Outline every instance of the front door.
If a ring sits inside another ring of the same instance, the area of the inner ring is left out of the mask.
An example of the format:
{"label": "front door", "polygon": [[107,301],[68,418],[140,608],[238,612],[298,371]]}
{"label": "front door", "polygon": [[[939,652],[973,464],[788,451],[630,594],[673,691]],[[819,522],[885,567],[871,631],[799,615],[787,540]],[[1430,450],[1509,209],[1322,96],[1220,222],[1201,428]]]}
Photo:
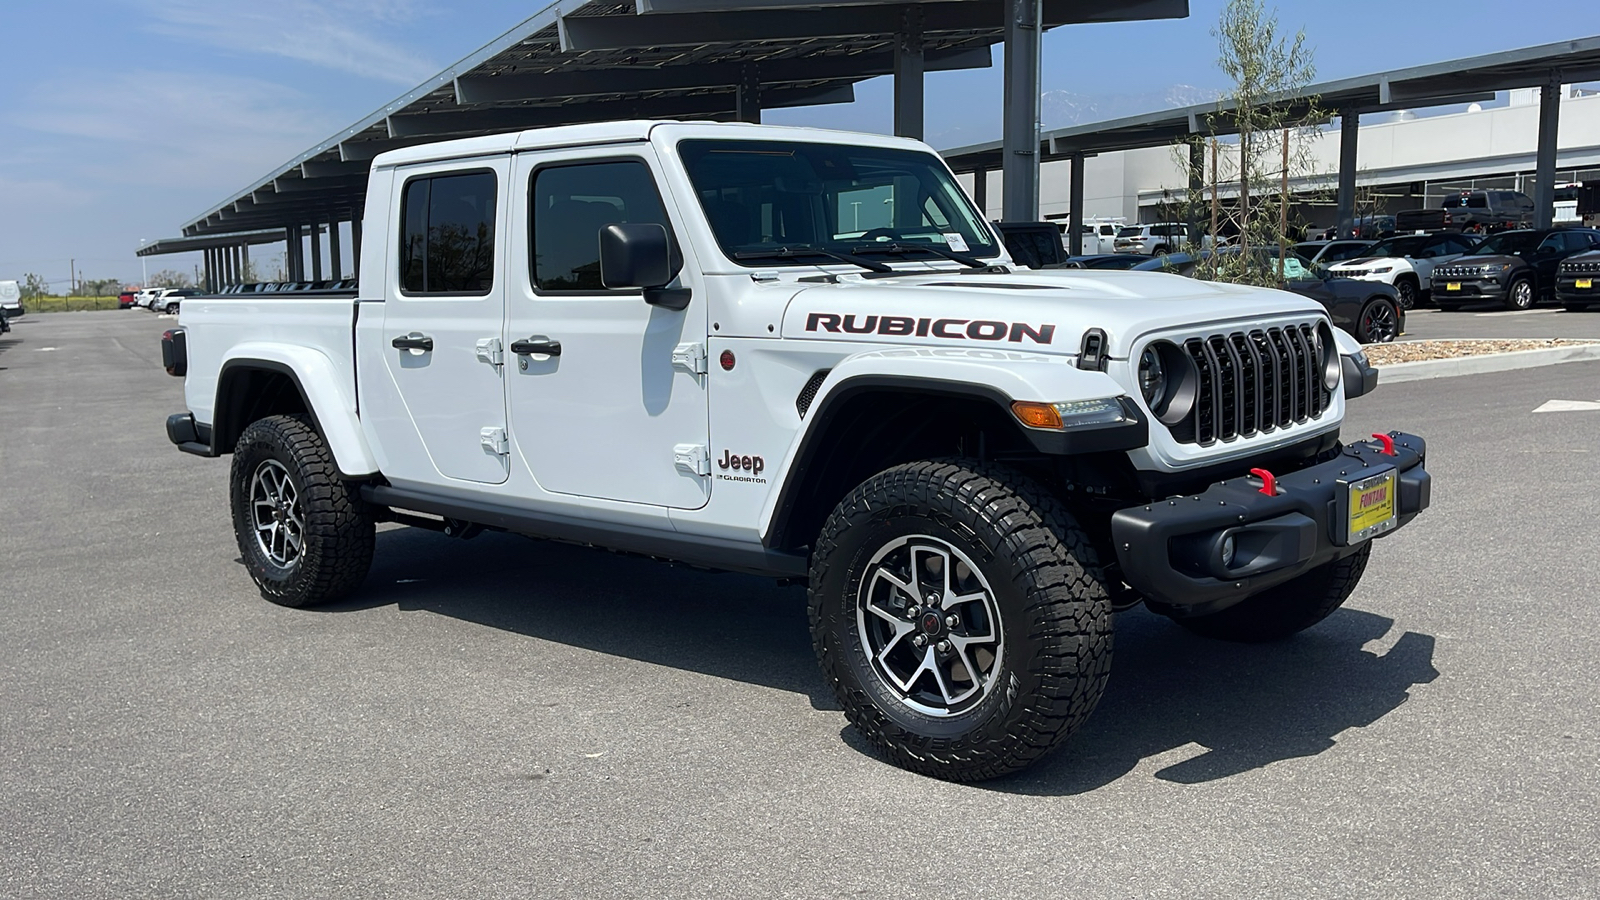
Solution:
{"label": "front door", "polygon": [[509,157],[409,167],[397,172],[391,221],[398,222],[399,240],[389,259],[381,348],[387,366],[380,376],[391,379],[408,421],[385,422],[385,431],[414,432],[416,439],[384,441],[394,448],[418,448],[391,454],[385,472],[395,479],[427,483],[458,481],[497,484],[508,480],[504,386],[500,367],[494,364],[493,349],[503,336],[506,268],[499,238],[504,232]]}
{"label": "front door", "polygon": [[640,290],[607,290],[599,280],[599,231],[612,223],[659,223],[672,235],[682,234],[681,218],[659,191],[660,172],[648,147],[627,154],[610,147],[583,154],[528,153],[517,157],[514,246],[529,251],[511,267],[517,272],[507,304],[507,395],[513,444],[541,488],[562,495],[692,509],[708,502],[711,482],[706,464],[709,429],[705,374],[699,374],[707,332],[706,292],[693,256],[686,259],[675,287],[690,288],[693,297],[684,311],[647,304]]}

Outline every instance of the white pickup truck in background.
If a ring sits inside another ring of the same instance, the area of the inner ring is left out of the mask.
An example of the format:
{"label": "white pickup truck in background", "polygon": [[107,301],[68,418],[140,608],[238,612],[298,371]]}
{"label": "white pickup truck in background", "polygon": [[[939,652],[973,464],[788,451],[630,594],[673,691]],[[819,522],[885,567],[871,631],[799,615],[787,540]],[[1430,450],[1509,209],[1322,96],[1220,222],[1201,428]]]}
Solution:
{"label": "white pickup truck in background", "polygon": [[1366,569],[1373,540],[1406,524],[1430,502],[1422,439],[1401,432],[1340,438],[1346,399],[1372,389],[1377,375],[1319,304],[1292,294],[1141,272],[1019,271],[938,155],[913,140],[782,127],[635,121],[563,127],[413,147],[379,155],[370,171],[358,292],[187,298],[162,350],[168,371],[186,377],[187,409],[167,421],[172,442],[200,456],[232,455],[231,517],[247,570],[267,599],[293,607],[333,600],[361,586],[374,550],[374,522],[397,521],[460,536],[491,528],[806,583],[817,656],[851,723],[896,764],[942,778],[973,781],[1019,770],[1048,752],[1089,715],[1107,682],[1114,611],[1141,602],[1201,634],[1244,642],[1282,638],[1317,623],[1344,602]]}

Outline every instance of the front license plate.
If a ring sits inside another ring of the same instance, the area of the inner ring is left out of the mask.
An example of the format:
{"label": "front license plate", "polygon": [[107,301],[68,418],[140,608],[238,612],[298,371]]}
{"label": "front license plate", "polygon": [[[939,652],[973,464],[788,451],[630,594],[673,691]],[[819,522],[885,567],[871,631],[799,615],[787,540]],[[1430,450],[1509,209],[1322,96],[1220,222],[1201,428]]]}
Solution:
{"label": "front license plate", "polygon": [[1461,288],[1461,282],[1448,282],[1446,285],[1446,291],[1459,291]]}
{"label": "front license plate", "polygon": [[1575,287],[1579,289],[1592,289],[1592,279],[1581,278],[1576,280]]}
{"label": "front license plate", "polygon": [[1347,483],[1348,497],[1348,544],[1370,538],[1394,528],[1397,524],[1396,505],[1397,472],[1392,469],[1372,476]]}

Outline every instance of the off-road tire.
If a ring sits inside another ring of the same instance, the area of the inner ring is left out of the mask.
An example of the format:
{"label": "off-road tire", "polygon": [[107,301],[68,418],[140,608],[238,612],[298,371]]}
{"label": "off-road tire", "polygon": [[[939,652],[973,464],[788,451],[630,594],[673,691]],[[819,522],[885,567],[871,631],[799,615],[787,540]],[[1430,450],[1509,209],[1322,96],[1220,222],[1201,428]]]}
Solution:
{"label": "off-road tire", "polygon": [[1507,288],[1504,304],[1508,309],[1517,310],[1528,310],[1537,304],[1537,300],[1531,279],[1523,276],[1512,279]]}
{"label": "off-road tire", "polygon": [[[823,672],[851,723],[869,743],[897,766],[942,779],[969,783],[1017,772],[1046,755],[1090,715],[1105,689],[1111,658],[1112,608],[1094,548],[1069,514],[1039,484],[1008,468],[965,460],[911,462],[883,471],[857,487],[834,509],[816,542],[811,562],[809,606],[813,643]],[[857,620],[863,578],[870,573],[874,555],[912,535],[945,542],[968,557],[991,589],[1004,648],[984,682],[986,693],[958,715],[926,715],[897,695],[875,668]]]}
{"label": "off-road tire", "polygon": [[[351,594],[365,579],[372,559],[375,533],[373,516],[353,483],[342,480],[327,445],[303,415],[279,415],[258,420],[245,428],[236,445],[231,471],[230,494],[236,540],[245,566],[265,599],[287,607],[305,607],[333,601]],[[257,472],[270,459],[282,465],[295,489],[303,520],[302,549],[288,565],[280,565],[263,551],[253,521],[251,493]]]}
{"label": "off-road tire", "polygon": [[1370,558],[1371,546],[1370,540],[1353,554],[1318,567],[1295,578],[1218,612],[1201,616],[1175,619],[1185,628],[1194,633],[1210,638],[1247,643],[1261,643],[1285,639],[1322,621],[1341,606],[1358,585]]}

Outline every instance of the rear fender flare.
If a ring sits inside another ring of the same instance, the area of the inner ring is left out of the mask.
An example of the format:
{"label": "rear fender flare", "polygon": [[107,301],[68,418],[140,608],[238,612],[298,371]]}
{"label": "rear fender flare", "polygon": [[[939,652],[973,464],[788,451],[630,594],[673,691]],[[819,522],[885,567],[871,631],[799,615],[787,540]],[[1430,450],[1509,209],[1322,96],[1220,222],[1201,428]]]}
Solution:
{"label": "rear fender flare", "polygon": [[[344,383],[349,380],[326,354],[310,348],[261,342],[245,342],[232,348],[222,362],[214,411],[213,435],[220,435],[235,431],[249,424],[222,421],[229,411],[226,394],[230,389],[230,375],[250,370],[269,371],[285,375],[295,384],[317,430],[327,444],[343,476],[362,477],[379,472],[376,459],[362,432],[354,398]],[[214,452],[228,452],[231,448],[214,446]]]}

